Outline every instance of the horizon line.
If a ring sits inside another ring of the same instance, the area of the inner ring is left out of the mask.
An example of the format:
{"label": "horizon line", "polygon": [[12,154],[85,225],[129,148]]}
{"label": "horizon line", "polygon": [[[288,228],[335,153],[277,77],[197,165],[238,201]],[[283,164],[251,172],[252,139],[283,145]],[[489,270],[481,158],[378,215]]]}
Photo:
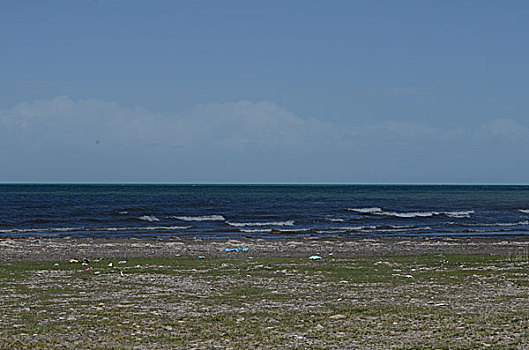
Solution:
{"label": "horizon line", "polygon": [[404,182],[398,182],[394,183],[388,182],[372,182],[374,183],[364,182],[351,183],[345,182],[265,182],[57,182],[51,181],[49,182],[0,182],[0,185],[251,185],[262,186],[271,185],[282,186],[295,185],[334,186],[380,186],[384,185],[395,186],[529,186],[529,183],[460,183],[456,182],[436,183],[430,183],[426,182],[422,183]]}

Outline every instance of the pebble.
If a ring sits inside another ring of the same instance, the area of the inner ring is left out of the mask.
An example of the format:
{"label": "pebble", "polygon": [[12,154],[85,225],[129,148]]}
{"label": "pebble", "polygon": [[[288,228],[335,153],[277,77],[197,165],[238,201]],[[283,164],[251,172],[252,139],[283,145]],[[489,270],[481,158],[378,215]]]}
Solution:
{"label": "pebble", "polygon": [[335,314],[337,315],[333,315],[328,318],[332,319],[336,319],[335,320],[339,319],[343,319],[347,317],[346,316],[342,314]]}

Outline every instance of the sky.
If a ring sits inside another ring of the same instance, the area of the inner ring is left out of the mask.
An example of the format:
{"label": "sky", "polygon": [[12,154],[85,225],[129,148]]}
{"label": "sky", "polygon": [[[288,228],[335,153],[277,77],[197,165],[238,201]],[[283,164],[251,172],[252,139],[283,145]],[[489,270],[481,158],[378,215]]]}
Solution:
{"label": "sky", "polygon": [[428,1],[292,1],[138,1],[134,0],[64,1],[6,1],[0,1],[0,182],[232,183],[529,183],[529,20],[529,1]]}

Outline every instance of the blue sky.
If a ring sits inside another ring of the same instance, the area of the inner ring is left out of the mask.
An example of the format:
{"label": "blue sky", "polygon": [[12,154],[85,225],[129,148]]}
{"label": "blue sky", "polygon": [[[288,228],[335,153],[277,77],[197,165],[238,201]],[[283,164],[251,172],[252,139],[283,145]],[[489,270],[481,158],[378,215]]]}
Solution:
{"label": "blue sky", "polygon": [[95,1],[6,1],[0,3],[0,182],[149,182],[428,183],[529,183],[529,82],[527,34],[529,30],[529,3],[522,1]]}

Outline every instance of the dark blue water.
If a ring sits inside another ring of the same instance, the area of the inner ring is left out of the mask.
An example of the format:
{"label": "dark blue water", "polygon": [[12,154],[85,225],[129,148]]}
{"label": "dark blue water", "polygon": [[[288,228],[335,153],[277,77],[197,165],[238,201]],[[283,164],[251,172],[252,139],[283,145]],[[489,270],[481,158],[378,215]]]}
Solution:
{"label": "dark blue water", "polygon": [[124,237],[156,237],[169,236],[192,237],[304,237],[315,236],[319,237],[428,236],[488,236],[529,234],[529,186],[420,186],[268,185],[10,185],[0,185],[0,237],[59,237],[63,236]]}

